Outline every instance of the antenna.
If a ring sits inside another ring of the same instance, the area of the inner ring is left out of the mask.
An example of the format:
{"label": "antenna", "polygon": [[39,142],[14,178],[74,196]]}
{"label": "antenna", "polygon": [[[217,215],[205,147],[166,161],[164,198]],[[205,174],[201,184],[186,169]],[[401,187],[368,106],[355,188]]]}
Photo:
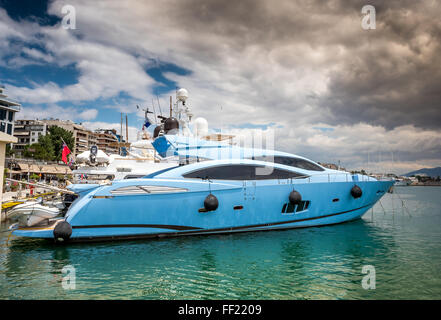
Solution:
{"label": "antenna", "polygon": [[152,99],[152,103],[154,115],[155,121],[156,126],[157,124],[157,118],[155,109],[153,97]]}
{"label": "antenna", "polygon": [[157,99],[159,110],[160,112],[161,117],[162,115],[162,111],[160,105],[159,98],[156,90],[155,92]]}
{"label": "antenna", "polygon": [[126,142],[128,142],[128,117],[126,113]]}
{"label": "antenna", "polygon": [[123,136],[123,114],[121,111],[121,129],[120,127],[121,141],[119,142],[122,142]]}
{"label": "antenna", "polygon": [[223,119],[222,104],[220,107],[220,116],[219,114],[220,118],[220,133],[222,134],[223,129],[222,131],[223,123]]}
{"label": "antenna", "polygon": [[367,162],[368,171],[370,171],[370,164],[369,163],[370,153],[368,150],[368,164]]}
{"label": "antenna", "polygon": [[170,117],[172,117],[172,96],[170,96]]}

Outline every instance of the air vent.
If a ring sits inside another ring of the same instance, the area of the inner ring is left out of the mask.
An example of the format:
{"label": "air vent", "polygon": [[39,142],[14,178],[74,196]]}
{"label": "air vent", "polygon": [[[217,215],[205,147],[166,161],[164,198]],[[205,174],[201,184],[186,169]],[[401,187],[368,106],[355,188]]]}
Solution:
{"label": "air vent", "polygon": [[301,201],[300,204],[296,205],[294,205],[290,203],[289,202],[284,204],[282,208],[282,214],[289,214],[298,213],[307,210],[310,205],[310,201]]}

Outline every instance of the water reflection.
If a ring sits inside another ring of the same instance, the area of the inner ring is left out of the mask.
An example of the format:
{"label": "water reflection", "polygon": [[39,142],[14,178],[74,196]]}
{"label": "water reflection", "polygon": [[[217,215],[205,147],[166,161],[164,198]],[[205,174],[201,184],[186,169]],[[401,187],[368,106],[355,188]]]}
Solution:
{"label": "water reflection", "polygon": [[[6,247],[7,233],[0,233],[0,298],[19,299],[104,299],[108,298],[125,299],[354,299],[441,299],[441,275],[438,270],[441,263],[441,188],[418,187],[397,189],[397,194],[388,194],[374,207],[374,213],[368,212],[363,219],[349,223],[326,227],[213,236],[198,236],[167,239],[88,244],[56,245],[44,241],[16,238]],[[373,265],[377,273],[377,289],[368,291],[361,288],[362,270],[363,265]],[[68,291],[61,288],[61,268],[69,264],[76,268],[76,290]],[[405,200],[409,214],[402,207],[401,199]]]}
{"label": "water reflection", "polygon": [[[6,277],[2,282],[11,289],[8,298],[17,298],[17,291],[25,296],[39,291],[37,298],[77,298],[214,299],[224,298],[239,299],[261,298],[274,299],[346,297],[348,291],[360,287],[362,266],[373,261],[380,253],[384,264],[393,262],[395,242],[392,236],[385,234],[382,229],[362,220],[349,223],[327,227],[213,236],[202,236],[154,240],[90,244],[57,245],[37,240],[16,239],[11,242],[1,268]],[[77,271],[77,289],[71,292],[60,290],[61,270],[66,265],[73,265]],[[30,286],[27,282],[33,274],[40,280]],[[27,290],[17,290],[17,286],[23,286]]]}

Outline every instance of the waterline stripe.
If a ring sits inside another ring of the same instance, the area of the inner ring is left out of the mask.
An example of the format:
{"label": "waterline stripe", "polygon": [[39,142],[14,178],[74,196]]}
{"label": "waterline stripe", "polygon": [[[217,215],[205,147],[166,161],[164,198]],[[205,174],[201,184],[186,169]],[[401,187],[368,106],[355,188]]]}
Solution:
{"label": "waterline stripe", "polygon": [[76,226],[72,226],[72,229],[94,228],[157,228],[161,229],[180,230],[201,230],[202,228],[186,226],[172,225],[149,224],[148,224],[116,224],[112,225],[96,225]]}
{"label": "waterline stripe", "polygon": [[230,227],[214,229],[205,229],[197,227],[186,226],[172,225],[148,224],[128,224],[106,225],[96,225],[76,226],[72,226],[72,229],[95,228],[151,228],[166,229],[184,231],[190,231],[184,233],[201,232],[226,231],[238,230],[243,229],[254,228],[279,225],[321,219],[329,217],[343,214],[356,211],[370,206],[374,204],[369,204],[358,208],[340,212],[322,216],[299,219],[284,221],[270,223],[251,225],[234,227]]}

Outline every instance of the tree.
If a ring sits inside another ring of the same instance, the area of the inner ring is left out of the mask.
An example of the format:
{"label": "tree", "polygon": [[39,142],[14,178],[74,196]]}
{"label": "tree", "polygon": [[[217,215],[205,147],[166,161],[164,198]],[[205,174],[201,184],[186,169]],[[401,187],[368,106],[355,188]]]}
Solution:
{"label": "tree", "polygon": [[26,146],[24,151],[23,154],[25,157],[29,157],[40,160],[51,161],[55,159],[55,155],[54,148],[50,135],[45,135],[47,136],[40,136],[38,142],[29,146]]}
{"label": "tree", "polygon": [[30,180],[39,180],[40,176],[38,174],[34,173],[33,172],[30,176]]}
{"label": "tree", "polygon": [[49,129],[49,135],[51,140],[55,155],[54,160],[60,161],[61,159],[62,154],[63,140],[67,145],[69,149],[70,149],[72,153],[74,149],[74,140],[73,133],[60,127],[56,126],[51,126]]}
{"label": "tree", "polygon": [[48,134],[39,137],[38,143],[33,144],[25,147],[23,154],[25,158],[26,157],[47,161],[57,161],[61,160],[62,151],[63,143],[63,139],[67,144],[69,149],[72,151],[74,146],[74,138],[72,133],[60,127],[56,126],[49,127]]}

